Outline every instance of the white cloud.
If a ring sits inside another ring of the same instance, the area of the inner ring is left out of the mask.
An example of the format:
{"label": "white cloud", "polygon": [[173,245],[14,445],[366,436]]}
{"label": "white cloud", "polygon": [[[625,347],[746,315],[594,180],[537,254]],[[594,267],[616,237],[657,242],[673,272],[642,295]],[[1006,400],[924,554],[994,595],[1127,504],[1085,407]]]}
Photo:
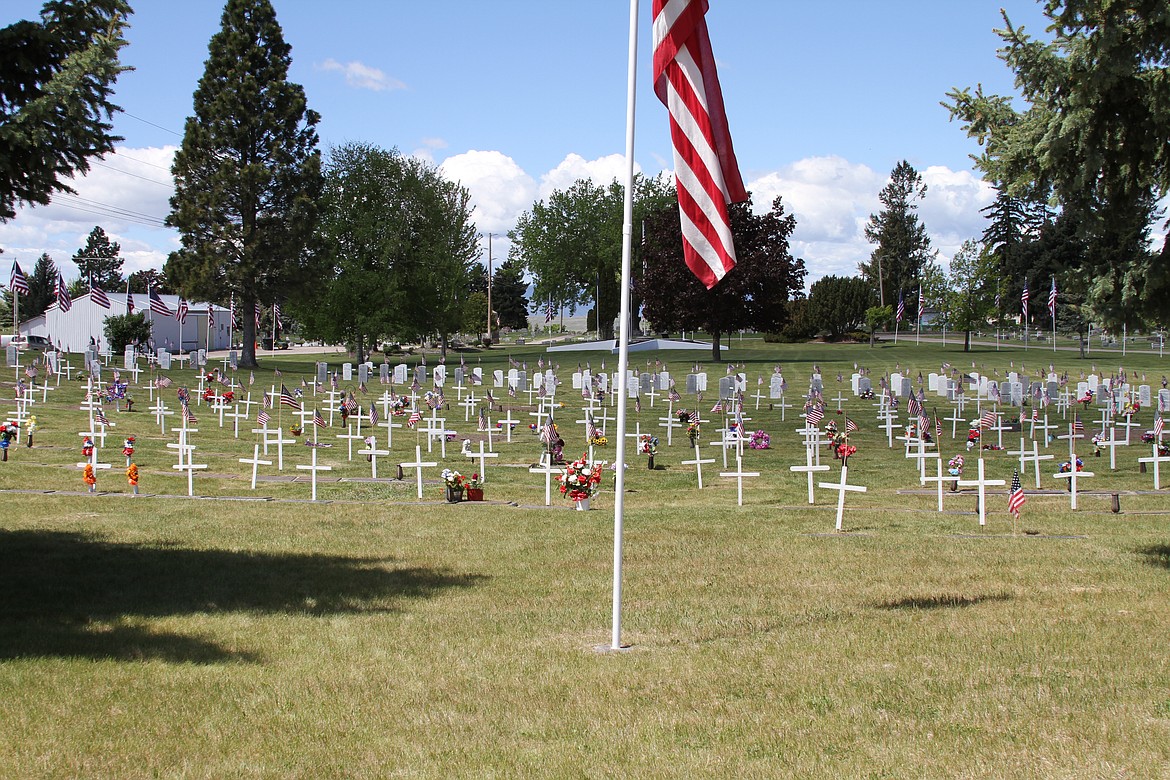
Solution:
{"label": "white cloud", "polygon": [[[586,160],[576,153],[570,153],[553,169],[542,176],[538,198],[545,199],[555,191],[567,189],[580,179],[589,179],[596,185],[606,186],[615,179],[622,181],[626,175],[626,162],[624,154],[613,154],[592,160]],[[635,172],[640,172],[640,168],[635,162]]]}
{"label": "white cloud", "polygon": [[177,232],[160,224],[169,212],[169,198],[173,193],[170,169],[176,146],[143,148],[120,148],[103,160],[94,161],[89,173],[70,183],[78,195],[56,194],[49,206],[18,208],[16,218],[0,226],[0,246],[6,251],[3,260],[17,259],[27,271],[42,253],[48,253],[67,278],[77,273],[70,259],[84,244],[93,226],[100,225],[113,242],[121,243],[125,274],[147,268],[161,268],[168,253],[178,245]]}
{"label": "white cloud", "polygon": [[376,91],[404,89],[406,86],[403,82],[388,76],[381,70],[357,61],[352,61],[344,64],[330,58],[317,66],[321,70],[329,72],[338,72],[343,74],[347,85],[354,88]]}
{"label": "white cloud", "polygon": [[475,209],[474,216],[478,229],[483,232],[502,233],[512,228],[520,214],[531,206],[536,194],[536,182],[510,157],[498,151],[471,150],[448,158],[439,166],[446,178],[461,183],[470,192]]}
{"label": "white cloud", "polygon": [[[757,210],[766,210],[777,195],[782,195],[787,209],[797,217],[797,226],[791,242],[792,255],[805,259],[808,285],[825,275],[851,276],[856,274],[858,264],[869,258],[872,248],[863,235],[869,215],[881,209],[877,195],[888,180],[888,175],[835,156],[803,159],[774,172],[765,173],[748,183]],[[943,166],[931,166],[921,172],[928,189],[918,211],[944,266],[967,238],[978,238],[982,231],[984,219],[979,210],[994,199],[994,189],[968,171],[953,171]]]}

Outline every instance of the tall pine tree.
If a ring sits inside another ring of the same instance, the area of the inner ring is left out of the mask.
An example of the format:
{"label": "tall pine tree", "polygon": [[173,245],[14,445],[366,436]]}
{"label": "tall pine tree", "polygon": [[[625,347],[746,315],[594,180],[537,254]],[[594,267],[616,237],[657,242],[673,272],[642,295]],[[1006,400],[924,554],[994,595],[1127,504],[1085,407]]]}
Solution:
{"label": "tall pine tree", "polygon": [[[316,126],[320,117],[308,108],[302,86],[287,81],[291,55],[269,0],[227,0],[219,32],[211,38],[205,72],[194,94],[194,116],[187,118],[182,144],[173,165],[176,189],[167,223],[180,230],[182,248],[171,254],[165,268],[166,276],[184,295],[226,302],[233,293],[238,311],[250,313],[256,303],[267,306],[275,299],[287,300],[308,289],[320,273],[312,244],[322,178]],[[253,316],[242,316],[242,365],[255,367],[256,332]]]}
{"label": "tall pine tree", "polygon": [[889,181],[878,196],[883,208],[878,214],[871,214],[865,229],[865,239],[876,245],[869,263],[859,263],[860,274],[872,283],[879,293],[880,305],[896,300],[898,291],[907,291],[918,286],[924,266],[934,257],[925,227],[919,220],[916,201],[925,197],[927,188],[918,172],[906,161],[901,161],[894,167]]}
{"label": "tall pine tree", "polygon": [[79,271],[81,281],[87,289],[92,285],[96,285],[107,291],[116,291],[123,285],[123,278],[120,272],[123,264],[119,243],[112,243],[102,227],[96,225],[87,238],[86,245],[77,252],[72,258]]}

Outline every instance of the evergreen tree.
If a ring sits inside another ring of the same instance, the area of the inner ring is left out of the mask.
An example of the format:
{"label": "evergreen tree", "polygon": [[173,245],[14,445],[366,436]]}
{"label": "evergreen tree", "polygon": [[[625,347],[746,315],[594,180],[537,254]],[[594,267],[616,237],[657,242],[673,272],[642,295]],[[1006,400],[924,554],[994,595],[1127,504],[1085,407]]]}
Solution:
{"label": "evergreen tree", "polygon": [[1011,97],[984,94],[981,88],[951,90],[944,104],[984,150],[977,163],[989,179],[1005,190],[1035,200],[1054,199],[1064,216],[1071,218],[1088,250],[1080,266],[1068,270],[1084,287],[1088,308],[1109,325],[1119,326],[1130,317],[1164,318],[1170,315],[1170,237],[1163,240],[1160,253],[1151,253],[1145,245],[1154,204],[1170,192],[1170,104],[1165,95],[1170,71],[1170,19],[1164,0],[1138,0],[1122,3],[1105,0],[1065,0],[1044,4],[1052,40],[1035,40],[1004,16],[1002,59],[1014,73],[1027,108],[1018,111]]}
{"label": "evergreen tree", "polygon": [[[233,294],[239,311],[251,312],[255,303],[267,304],[278,298],[285,300],[308,291],[321,272],[312,245],[321,181],[321,165],[316,130],[318,115],[307,108],[303,87],[287,80],[291,57],[270,0],[229,0],[222,15],[221,30],[212,37],[205,71],[194,94],[194,116],[187,118],[183,140],[172,167],[176,186],[167,223],[179,229],[182,248],[171,254],[165,268],[166,275],[185,296],[224,302]],[[252,316],[241,317],[243,335],[242,366],[254,367],[257,334]]]}
{"label": "evergreen tree", "polygon": [[107,291],[116,291],[123,285],[124,280],[120,272],[123,264],[118,243],[111,243],[103,228],[96,225],[87,238],[86,246],[77,251],[72,258],[80,273],[80,279],[87,289],[92,285],[96,285]]}
{"label": "evergreen tree", "polygon": [[23,321],[43,314],[55,300],[55,287],[58,271],[57,267],[51,257],[46,253],[41,255],[28,275],[29,295],[21,296],[20,305],[20,316]]}
{"label": "evergreen tree", "polygon": [[514,329],[526,329],[528,324],[528,301],[526,297],[527,287],[524,277],[524,269],[521,263],[514,258],[511,258],[494,271],[492,285],[492,304],[498,319],[498,327],[506,327]]}
{"label": "evergreen tree", "polygon": [[119,65],[119,51],[126,43],[122,35],[131,8],[124,0],[54,0],[43,5],[40,22],[21,21],[0,30],[0,120],[0,222],[14,217],[16,204],[48,204],[54,192],[74,192],[63,180],[89,170],[89,159],[109,153],[120,138],[111,134],[110,116],[120,109],[110,102],[113,84],[125,67]]}
{"label": "evergreen tree", "polygon": [[878,214],[871,214],[865,230],[865,239],[876,245],[869,263],[858,264],[861,275],[879,291],[879,305],[885,305],[888,292],[892,302],[897,292],[917,287],[924,265],[934,257],[925,227],[919,220],[916,201],[925,197],[927,188],[918,172],[906,161],[901,161],[893,169],[890,180],[878,196],[883,208]]}
{"label": "evergreen tree", "polygon": [[858,330],[866,321],[866,311],[874,305],[874,289],[870,283],[858,277],[841,277],[830,275],[822,278],[811,284],[805,317],[827,333],[830,339],[834,340],[851,331]]}
{"label": "evergreen tree", "polygon": [[130,274],[127,281],[131,293],[145,295],[152,289],[162,294],[173,294],[175,291],[169,283],[165,275],[156,269],[144,269]]}

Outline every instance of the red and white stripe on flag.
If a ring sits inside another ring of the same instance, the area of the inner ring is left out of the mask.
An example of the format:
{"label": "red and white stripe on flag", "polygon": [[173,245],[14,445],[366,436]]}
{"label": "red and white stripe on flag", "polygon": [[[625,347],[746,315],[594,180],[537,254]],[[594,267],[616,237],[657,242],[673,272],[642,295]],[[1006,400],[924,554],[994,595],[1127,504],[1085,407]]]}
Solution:
{"label": "red and white stripe on flag", "polygon": [[732,145],[714,58],[706,24],[707,0],[653,0],[653,65],[655,93],[669,110],[676,182],[682,227],[684,258],[691,271],[710,289],[736,264],[727,204],[748,199]]}

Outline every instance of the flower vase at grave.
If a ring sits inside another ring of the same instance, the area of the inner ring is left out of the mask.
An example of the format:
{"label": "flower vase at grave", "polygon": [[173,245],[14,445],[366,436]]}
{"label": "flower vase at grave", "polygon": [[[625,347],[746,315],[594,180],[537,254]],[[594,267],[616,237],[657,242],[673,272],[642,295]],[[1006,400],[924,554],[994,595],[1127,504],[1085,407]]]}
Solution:
{"label": "flower vase at grave", "polygon": [[482,488],[469,488],[466,489],[466,496],[468,501],[484,501],[484,492]]}
{"label": "flower vase at grave", "polygon": [[446,501],[449,503],[458,503],[463,501],[463,489],[448,486],[446,489]]}
{"label": "flower vase at grave", "polygon": [[586,498],[576,502],[576,511],[589,511],[590,507],[590,498]]}
{"label": "flower vase at grave", "polygon": [[655,466],[654,456],[650,455],[648,458],[648,470],[654,470]]}

